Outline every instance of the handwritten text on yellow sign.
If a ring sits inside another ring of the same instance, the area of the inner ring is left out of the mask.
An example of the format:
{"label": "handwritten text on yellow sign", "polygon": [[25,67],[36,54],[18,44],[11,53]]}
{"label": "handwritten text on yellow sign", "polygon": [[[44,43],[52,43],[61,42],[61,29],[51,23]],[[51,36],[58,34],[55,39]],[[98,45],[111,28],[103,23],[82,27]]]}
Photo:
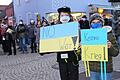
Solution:
{"label": "handwritten text on yellow sign", "polygon": [[107,45],[86,45],[88,46],[85,45],[83,46],[82,47],[82,61],[108,61],[108,55],[107,52],[108,54]]}

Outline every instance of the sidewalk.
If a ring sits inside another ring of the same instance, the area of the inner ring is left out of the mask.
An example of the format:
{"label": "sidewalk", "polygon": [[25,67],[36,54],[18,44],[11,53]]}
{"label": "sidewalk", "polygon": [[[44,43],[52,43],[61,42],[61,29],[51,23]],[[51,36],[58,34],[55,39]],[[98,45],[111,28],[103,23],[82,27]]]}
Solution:
{"label": "sidewalk", "polygon": [[[56,61],[56,54],[47,54],[43,56],[38,55],[40,54],[35,53],[31,54],[32,53],[24,54],[17,53],[17,55],[16,56],[12,55],[11,56],[3,55],[0,56],[0,79],[3,80],[60,80],[59,69],[58,70],[58,65]],[[114,66],[113,79],[111,80],[120,80],[120,65],[119,63],[120,59],[120,55],[113,59],[114,61]],[[80,79],[78,80],[86,80],[86,79],[84,71],[84,67],[81,61],[80,60],[80,65],[79,69],[80,73]]]}

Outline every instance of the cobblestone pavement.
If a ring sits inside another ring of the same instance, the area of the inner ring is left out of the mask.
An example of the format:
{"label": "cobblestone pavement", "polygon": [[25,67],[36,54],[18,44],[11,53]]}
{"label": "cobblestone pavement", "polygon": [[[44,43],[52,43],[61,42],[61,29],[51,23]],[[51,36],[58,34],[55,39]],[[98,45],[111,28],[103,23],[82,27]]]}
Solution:
{"label": "cobblestone pavement", "polygon": [[[12,55],[11,56],[3,55],[0,56],[0,80],[60,80],[59,72],[58,67],[58,65],[56,61],[56,54],[47,54],[43,56],[38,55],[40,54],[34,53],[32,54],[30,53],[26,54],[17,54],[16,56]],[[119,62],[120,60],[120,56],[119,56],[114,59],[114,70],[115,72],[113,74],[113,80],[120,80],[120,76],[119,78],[120,72],[120,66]],[[85,77],[84,71],[84,67],[81,61],[80,63],[80,80],[86,80]]]}
{"label": "cobblestone pavement", "polygon": [[42,57],[38,54],[21,54],[23,55],[11,56],[4,56],[0,57],[0,76],[1,80],[60,80],[59,77],[59,71],[55,69],[52,68],[52,65],[55,64],[56,64],[55,56],[52,55],[54,54],[50,55],[49,55]]}

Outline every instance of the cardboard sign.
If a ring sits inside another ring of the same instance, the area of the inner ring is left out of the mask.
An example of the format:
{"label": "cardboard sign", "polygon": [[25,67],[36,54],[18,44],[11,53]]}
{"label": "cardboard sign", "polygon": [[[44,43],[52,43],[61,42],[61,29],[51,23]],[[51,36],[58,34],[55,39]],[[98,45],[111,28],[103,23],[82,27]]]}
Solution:
{"label": "cardboard sign", "polygon": [[40,28],[40,45],[39,50],[40,48],[40,53],[53,52],[69,51],[71,51],[78,48],[79,43],[78,28],[79,25],[78,22],[71,22],[69,23],[61,24],[50,26]]}
{"label": "cardboard sign", "polygon": [[107,29],[101,29],[103,28],[99,29],[95,29],[81,30],[81,38],[82,52],[82,61],[108,61],[108,55],[107,40]]}

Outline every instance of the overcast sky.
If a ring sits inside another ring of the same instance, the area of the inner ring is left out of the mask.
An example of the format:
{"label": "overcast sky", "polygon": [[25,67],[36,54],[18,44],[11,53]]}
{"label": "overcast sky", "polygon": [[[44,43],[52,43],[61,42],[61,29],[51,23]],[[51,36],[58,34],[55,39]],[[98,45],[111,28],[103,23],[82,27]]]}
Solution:
{"label": "overcast sky", "polygon": [[0,0],[0,5],[9,5],[12,1],[13,0]]}

